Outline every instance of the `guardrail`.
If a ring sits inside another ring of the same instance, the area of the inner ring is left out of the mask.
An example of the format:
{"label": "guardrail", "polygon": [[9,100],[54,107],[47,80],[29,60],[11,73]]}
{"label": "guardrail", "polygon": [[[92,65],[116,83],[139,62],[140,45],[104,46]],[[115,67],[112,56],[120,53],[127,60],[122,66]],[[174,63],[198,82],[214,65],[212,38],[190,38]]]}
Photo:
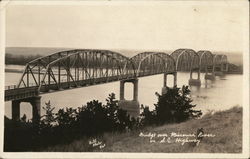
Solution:
{"label": "guardrail", "polygon": [[17,88],[19,87],[16,85],[11,85],[5,86],[5,90],[11,90],[16,89],[23,88],[27,88],[37,86],[37,84],[35,83],[29,83],[29,87],[25,87],[24,86],[22,87]]}
{"label": "guardrail", "polygon": [[38,95],[38,92],[37,87],[30,87],[26,88],[21,88],[13,89],[5,90],[5,101],[13,100],[17,100],[26,98],[33,97]]}
{"label": "guardrail", "polygon": [[5,90],[17,89],[16,88],[18,87],[15,85],[8,85],[10,86],[5,86]]}

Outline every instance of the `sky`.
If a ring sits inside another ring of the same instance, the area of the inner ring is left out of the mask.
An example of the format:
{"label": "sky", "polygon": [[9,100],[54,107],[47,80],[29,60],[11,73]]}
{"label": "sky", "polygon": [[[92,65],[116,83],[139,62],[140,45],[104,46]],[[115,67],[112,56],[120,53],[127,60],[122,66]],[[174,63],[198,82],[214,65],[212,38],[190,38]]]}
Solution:
{"label": "sky", "polygon": [[172,3],[168,2],[152,3],[148,2],[140,3],[117,3],[113,2],[101,3],[82,3],[78,5],[15,5],[11,3],[6,7],[6,47],[48,47],[79,48],[108,49],[171,50],[175,50],[179,48],[190,48],[196,50],[204,50],[232,52],[242,52],[243,44],[245,22],[245,18],[248,18],[248,13],[246,8],[247,3],[234,3],[222,1],[212,3]]}

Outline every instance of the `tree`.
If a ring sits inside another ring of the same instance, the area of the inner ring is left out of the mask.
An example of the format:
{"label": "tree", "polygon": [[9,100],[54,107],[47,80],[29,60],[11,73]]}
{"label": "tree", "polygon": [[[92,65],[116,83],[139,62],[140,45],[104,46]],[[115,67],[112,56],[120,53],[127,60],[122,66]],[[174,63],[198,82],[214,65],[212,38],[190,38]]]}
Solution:
{"label": "tree", "polygon": [[45,110],[45,116],[44,114],[41,118],[41,122],[45,125],[48,126],[52,126],[52,124],[55,120],[55,117],[53,111],[55,108],[56,107],[52,107],[50,103],[50,101],[46,102],[48,103],[45,102],[46,107],[45,105],[45,107],[41,107]]}
{"label": "tree", "polygon": [[155,103],[156,121],[157,123],[162,124],[166,122],[168,123],[171,122],[181,122],[191,118],[196,118],[201,116],[202,112],[200,110],[196,110],[192,109],[197,105],[192,104],[192,99],[189,97],[190,93],[188,86],[184,86],[180,89],[175,86],[174,88],[167,88],[167,92],[165,94],[161,95],[157,94],[158,98],[158,101],[156,105]]}
{"label": "tree", "polygon": [[140,122],[142,123],[139,123],[143,126],[156,124],[156,112],[155,110],[151,111],[150,110],[148,106],[141,105],[142,113],[140,115],[140,119],[141,117]]}

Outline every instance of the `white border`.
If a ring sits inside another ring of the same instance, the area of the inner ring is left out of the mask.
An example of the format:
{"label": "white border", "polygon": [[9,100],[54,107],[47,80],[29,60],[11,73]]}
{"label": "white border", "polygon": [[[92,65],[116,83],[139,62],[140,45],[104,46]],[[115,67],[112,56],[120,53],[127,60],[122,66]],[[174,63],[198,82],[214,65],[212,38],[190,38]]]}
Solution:
{"label": "white border", "polygon": [[1,90],[0,97],[0,101],[2,106],[0,109],[1,110],[0,113],[0,157],[2,157],[3,149],[3,142],[4,137],[3,133],[4,123],[4,114],[5,110],[4,105],[4,70],[4,64],[5,64],[4,60],[5,52],[5,19],[5,8],[4,6],[8,3],[2,3],[4,2],[0,3],[0,78],[1,76],[0,85],[0,92]]}
{"label": "white border", "polygon": [[[15,153],[11,153],[3,152],[3,142],[1,142],[0,151],[0,157],[3,158],[55,158],[121,158],[182,158],[249,158],[249,80],[249,19],[250,18],[246,18],[245,26],[243,31],[245,39],[244,40],[244,51],[243,55],[244,59],[244,71],[243,80],[244,84],[243,95],[243,153],[229,153],[225,154],[221,153],[89,153],[91,152],[86,153],[82,152],[83,153],[54,152],[50,153],[44,152],[33,153],[29,152]],[[1,70],[0,73],[1,79],[4,79],[4,63],[5,41],[5,7],[11,3],[11,5],[19,5],[23,4],[28,5],[101,5],[139,5],[137,4],[144,5],[160,4],[165,5],[190,5],[194,4],[205,5],[209,4],[215,1],[189,1],[185,2],[181,1],[146,1],[134,1],[136,2],[128,1],[64,1],[16,1],[8,2],[10,1],[1,2],[0,19],[0,25],[1,23],[0,32],[0,52],[1,50],[0,59],[0,66]],[[4,80],[0,80],[1,92],[0,96],[1,100],[1,106],[0,117],[0,121],[1,135],[0,140],[3,141],[4,109]],[[248,16],[249,17],[249,6],[248,1],[244,0],[239,0],[237,1],[217,1],[215,5],[225,5],[226,2],[229,5],[246,5],[243,8]]]}
{"label": "white border", "polygon": [[250,142],[250,133],[249,129],[250,127],[249,123],[250,125],[249,119],[250,121],[249,115],[250,117],[250,110],[249,112],[250,106],[249,98],[250,86],[249,84],[250,80],[250,74],[249,69],[250,71],[250,64],[249,66],[250,60],[249,56],[250,52],[250,37],[249,26],[250,28],[249,19],[249,4],[246,6],[248,6],[245,10],[245,11],[248,16],[246,19],[243,30],[244,43],[243,46],[243,81],[244,85],[243,86],[244,90],[243,88],[243,137],[242,135],[243,141],[243,153],[245,153],[249,155],[246,157],[250,158],[250,146],[249,148]]}

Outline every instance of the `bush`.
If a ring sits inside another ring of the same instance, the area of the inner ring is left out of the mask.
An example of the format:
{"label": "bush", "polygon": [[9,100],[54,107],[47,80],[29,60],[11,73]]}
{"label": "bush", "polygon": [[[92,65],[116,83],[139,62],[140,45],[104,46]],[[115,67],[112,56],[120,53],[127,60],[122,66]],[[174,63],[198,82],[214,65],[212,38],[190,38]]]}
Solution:
{"label": "bush", "polygon": [[54,108],[50,104],[50,102],[46,103],[43,108],[47,113],[41,117],[40,123],[26,122],[26,117],[24,116],[21,121],[17,122],[5,119],[5,134],[4,151],[25,151],[30,150],[35,151],[45,147],[57,144],[64,144],[69,143],[76,139],[86,136],[101,136],[104,132],[117,131],[123,131],[140,128],[144,126],[174,122],[181,122],[191,118],[196,118],[202,115],[201,111],[191,109],[196,106],[190,103],[193,102],[189,96],[190,92],[187,86],[183,86],[182,89],[176,87],[172,88],[167,88],[167,93],[162,95],[157,94],[158,100],[154,110],[150,112],[149,107],[142,106],[142,112],[139,118],[135,119],[130,117],[126,111],[119,108],[117,99],[115,101],[115,94],[111,93],[106,100],[106,104],[104,106],[100,101],[95,100],[88,102],[85,106],[79,107],[76,109],[72,108],[60,109],[57,113],[53,113]]}
{"label": "bush", "polygon": [[140,115],[141,119],[141,125],[143,126],[152,125],[156,124],[156,114],[155,110],[151,111],[150,111],[148,106],[141,105],[143,106],[141,106],[142,112]]}
{"label": "bush", "polygon": [[196,105],[192,105],[192,99],[189,97],[190,93],[188,86],[184,86],[180,89],[175,86],[174,88],[167,88],[167,92],[165,94],[161,95],[157,93],[156,94],[158,97],[158,101],[156,105],[155,103],[155,109],[151,112],[148,107],[143,107],[142,116],[142,121],[145,125],[158,124],[177,122],[182,122],[188,119],[200,117],[203,113],[199,110],[193,110],[193,109]]}
{"label": "bush", "polygon": [[63,143],[63,144],[68,143],[74,140],[83,136],[92,136],[101,135],[105,132],[112,131],[124,131],[127,129],[132,129],[136,124],[136,120],[130,117],[125,110],[120,109],[118,106],[118,102],[115,98],[115,94],[111,93],[109,96],[105,105],[100,102],[95,100],[88,102],[86,106],[83,106],[76,109],[72,108],[60,109],[57,113],[53,113],[54,108],[50,106],[50,102],[46,103],[44,109],[46,113],[45,115],[41,117],[40,123],[36,123],[26,122],[25,116],[21,121],[17,122],[6,119],[5,124],[5,142],[4,151],[19,151],[34,150],[51,145]]}

